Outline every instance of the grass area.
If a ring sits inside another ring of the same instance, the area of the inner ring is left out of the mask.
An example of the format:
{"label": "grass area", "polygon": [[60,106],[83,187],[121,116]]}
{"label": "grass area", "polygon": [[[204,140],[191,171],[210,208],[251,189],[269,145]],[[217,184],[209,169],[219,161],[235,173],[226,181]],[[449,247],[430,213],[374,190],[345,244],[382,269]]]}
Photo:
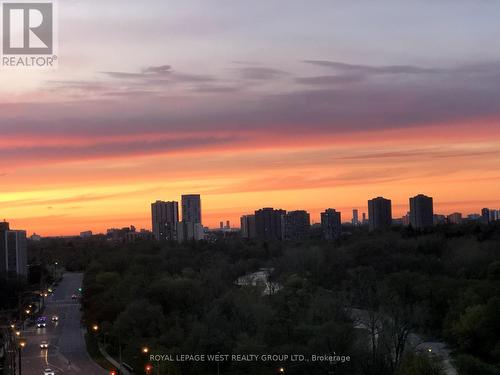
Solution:
{"label": "grass area", "polygon": [[103,356],[99,350],[98,345],[98,341],[94,335],[85,334],[85,340],[88,354],[89,354],[93,361],[106,370],[114,369],[114,366]]}

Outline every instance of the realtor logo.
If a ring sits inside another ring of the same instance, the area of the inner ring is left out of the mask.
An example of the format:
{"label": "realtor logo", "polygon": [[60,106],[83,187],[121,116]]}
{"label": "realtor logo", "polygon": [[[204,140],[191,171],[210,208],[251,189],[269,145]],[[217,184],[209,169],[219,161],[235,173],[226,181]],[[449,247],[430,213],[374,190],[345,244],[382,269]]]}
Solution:
{"label": "realtor logo", "polygon": [[3,4],[3,55],[52,55],[54,48],[54,27],[53,4],[48,2],[34,3],[10,2]]}

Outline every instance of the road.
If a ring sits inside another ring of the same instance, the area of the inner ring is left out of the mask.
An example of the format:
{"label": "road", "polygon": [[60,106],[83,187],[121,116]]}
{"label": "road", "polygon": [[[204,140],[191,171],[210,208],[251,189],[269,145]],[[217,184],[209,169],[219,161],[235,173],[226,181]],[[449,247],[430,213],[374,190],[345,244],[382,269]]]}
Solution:
{"label": "road", "polygon": [[[22,375],[43,375],[44,369],[51,368],[57,374],[105,375],[109,373],[92,361],[87,353],[81,323],[80,303],[70,297],[81,287],[83,274],[75,273],[66,273],[63,279],[52,295],[46,298],[44,315],[48,319],[46,328],[29,327],[22,335],[27,339],[27,345],[22,354]],[[41,341],[47,341],[50,349],[46,350],[40,349]],[[54,323],[50,320],[53,315],[59,316],[59,321]]]}

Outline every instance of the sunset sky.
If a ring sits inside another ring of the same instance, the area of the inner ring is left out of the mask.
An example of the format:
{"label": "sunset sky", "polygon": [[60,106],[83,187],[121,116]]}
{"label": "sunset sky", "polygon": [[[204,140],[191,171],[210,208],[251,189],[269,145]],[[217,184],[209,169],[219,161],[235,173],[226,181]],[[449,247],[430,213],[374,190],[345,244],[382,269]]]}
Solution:
{"label": "sunset sky", "polygon": [[239,226],[239,216],[265,206],[287,209],[308,209],[317,223],[320,211],[330,207],[342,210],[342,221],[350,220],[352,208],[367,212],[367,199],[380,195],[392,199],[395,218],[408,211],[408,197],[420,193],[434,196],[435,213],[478,213],[483,206],[500,209],[500,1],[430,0],[408,1],[186,0],[178,1],[58,0],[59,37],[58,68],[53,70],[0,69],[0,221],[4,218],[15,228],[46,235],[69,235],[85,230],[101,232],[107,228],[134,225],[139,228],[150,228],[150,203],[156,200],[180,200],[180,194],[201,193],[204,225],[215,227],[226,219]]}

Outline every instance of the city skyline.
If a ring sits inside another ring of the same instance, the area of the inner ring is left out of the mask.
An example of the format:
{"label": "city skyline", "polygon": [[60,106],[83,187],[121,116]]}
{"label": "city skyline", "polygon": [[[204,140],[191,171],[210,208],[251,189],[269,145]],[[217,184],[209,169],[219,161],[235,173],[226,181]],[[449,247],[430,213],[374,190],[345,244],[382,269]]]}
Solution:
{"label": "city skyline", "polygon": [[[223,217],[214,225],[200,225],[204,220],[200,194],[181,194],[181,209],[179,209],[179,202],[175,200],[167,201],[158,199],[150,204],[147,225],[138,225],[143,230],[149,231],[156,240],[177,240],[177,231],[188,230],[177,225],[188,223],[195,225],[199,225],[199,229],[208,228],[213,230],[222,229],[235,229],[242,230],[243,238],[248,225],[243,219],[255,215],[258,211],[275,210],[280,211],[285,217],[289,214],[307,215],[307,222],[311,225],[323,225],[324,215],[332,210],[343,218],[339,223],[352,225],[369,224],[370,230],[379,229],[385,229],[395,224],[411,225],[418,229],[423,229],[428,226],[446,222],[459,224],[464,220],[480,220],[493,221],[500,220],[500,209],[491,206],[482,208],[470,213],[454,210],[449,213],[435,212],[435,200],[421,193],[413,197],[408,197],[406,208],[401,205],[397,205],[398,209],[394,212],[394,205],[391,199],[381,196],[369,198],[366,205],[361,209],[357,206],[349,209],[327,208],[320,209],[317,216],[304,208],[284,209],[278,206],[266,205],[255,207],[248,212],[236,213],[237,217],[234,221]],[[135,229],[138,220],[133,221],[123,224],[111,225],[102,230],[94,230],[90,228],[80,229],[80,236],[85,233],[96,234],[102,234],[111,231],[120,231],[120,227],[128,230],[130,222],[135,223],[130,227]],[[427,212],[422,212],[420,208],[411,208],[416,200],[422,200],[429,201],[426,207]],[[27,232],[39,237],[42,233],[28,230]],[[373,201],[389,205],[383,208],[378,203],[375,207]],[[386,220],[385,224],[377,224],[379,220]],[[341,213],[345,211],[351,212],[351,216]],[[399,215],[397,210],[403,210],[403,214]],[[285,231],[279,235],[286,238]],[[62,234],[72,236],[78,233]],[[418,220],[425,220],[425,222],[414,222]],[[221,227],[222,223],[226,223],[226,227]],[[360,212],[363,219],[359,220]],[[188,221],[194,217],[194,222]],[[381,213],[381,209],[388,212]],[[370,215],[371,209],[375,213]],[[239,227],[233,223],[240,223]],[[189,231],[195,231],[192,227]],[[61,234],[56,234],[51,236],[57,236]]]}
{"label": "city skyline", "polygon": [[452,13],[448,2],[349,1],[318,0],[313,7],[296,0],[255,3],[224,0],[216,5],[201,1],[165,2],[147,0],[123,6],[116,0],[101,2],[77,0],[59,3],[58,68],[51,71],[16,69],[1,70],[0,105],[0,214],[16,226],[45,235],[70,235],[88,229],[99,233],[112,226],[136,225],[149,228],[149,201],[193,191],[203,194],[203,224],[216,228],[221,220],[238,223],[240,215],[262,205],[309,211],[316,223],[326,207],[334,207],[348,218],[354,206],[365,212],[366,197],[386,196],[392,199],[395,217],[407,213],[407,198],[426,191],[436,199],[435,212],[450,214],[454,212],[477,213],[483,207],[500,207],[500,105],[500,50],[490,43],[500,37],[497,16],[500,12],[500,3],[484,2],[479,5],[463,1],[454,2]]}

